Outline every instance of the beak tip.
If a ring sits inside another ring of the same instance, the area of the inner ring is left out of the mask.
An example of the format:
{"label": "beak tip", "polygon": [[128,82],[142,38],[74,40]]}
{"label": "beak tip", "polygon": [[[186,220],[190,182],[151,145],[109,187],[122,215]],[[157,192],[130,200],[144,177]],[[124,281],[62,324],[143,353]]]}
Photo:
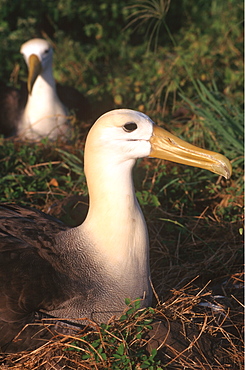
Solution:
{"label": "beak tip", "polygon": [[226,170],[225,168],[226,172],[225,176],[224,176],[227,180],[231,178],[232,172],[232,168],[226,168]]}
{"label": "beak tip", "polygon": [[212,164],[213,171],[227,179],[228,179],[231,177],[232,173],[232,167],[230,161],[224,156],[220,154],[216,154],[216,157],[215,155],[217,162]]}

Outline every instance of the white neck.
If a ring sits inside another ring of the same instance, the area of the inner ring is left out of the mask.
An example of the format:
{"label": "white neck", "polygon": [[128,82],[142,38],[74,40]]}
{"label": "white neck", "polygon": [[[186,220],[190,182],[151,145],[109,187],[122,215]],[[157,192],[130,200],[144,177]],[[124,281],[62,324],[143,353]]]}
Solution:
{"label": "white neck", "polygon": [[123,286],[127,286],[129,291],[129,296],[134,299],[143,295],[143,291],[149,294],[150,288],[150,283],[148,233],[143,215],[136,199],[132,178],[132,168],[134,164],[134,160],[118,163],[112,159],[111,163],[107,163],[103,166],[103,158],[97,157],[87,159],[85,154],[85,170],[89,191],[90,200],[89,213],[84,223],[79,227],[82,234],[88,235],[93,239],[88,241],[97,250],[98,256],[103,256],[100,261],[105,263],[105,267],[112,276],[116,276]]}

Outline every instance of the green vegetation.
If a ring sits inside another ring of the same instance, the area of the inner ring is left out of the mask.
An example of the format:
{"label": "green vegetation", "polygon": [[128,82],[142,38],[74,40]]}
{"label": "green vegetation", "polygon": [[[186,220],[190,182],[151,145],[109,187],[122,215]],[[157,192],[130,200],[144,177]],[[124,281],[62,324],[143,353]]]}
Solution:
{"label": "green vegetation", "polygon": [[143,369],[155,370],[162,369],[157,365],[160,365],[160,361],[155,359],[157,353],[157,349],[152,349],[151,353],[147,354],[143,344],[146,331],[152,329],[151,325],[153,320],[152,315],[155,312],[151,309],[140,310],[140,301],[136,301],[133,303],[126,301],[129,308],[119,320],[117,325],[111,324],[102,324],[100,328],[100,333],[91,331],[79,340],[71,343],[71,347],[68,347],[67,350],[75,350],[81,353],[81,357],[85,363],[98,363],[102,362],[104,367],[108,367],[115,370],[128,368],[129,369],[135,369],[140,362],[140,368]]}
{"label": "green vegetation", "polygon": [[[219,278],[235,281],[233,288],[229,285],[223,293],[230,304],[225,313],[240,333],[242,324],[240,303],[242,295],[235,288],[239,281],[243,258],[242,240],[243,198],[243,55],[242,2],[235,0],[156,0],[128,1],[94,0],[87,2],[75,0],[10,1],[0,0],[0,17],[1,51],[0,79],[17,88],[26,78],[26,67],[18,51],[23,42],[33,37],[46,37],[55,48],[54,63],[55,78],[62,84],[74,86],[88,97],[92,104],[94,119],[108,109],[124,107],[143,111],[158,123],[189,142],[225,154],[232,161],[233,173],[231,180],[224,180],[207,171],[155,160],[144,159],[138,162],[134,173],[136,192],[148,224],[151,248],[151,271],[158,302],[151,310],[136,311],[132,306],[122,320],[114,321],[78,338],[62,338],[66,356],[77,356],[70,368],[113,369],[204,369],[203,359],[195,363],[179,354],[173,363],[171,355],[162,358],[156,350],[148,351],[141,341],[152,320],[162,317],[190,325],[196,322],[207,325],[203,331],[211,334],[213,341],[217,334],[225,336],[222,326],[213,324],[216,319],[203,315],[201,320],[196,306],[205,292],[203,287]],[[56,205],[71,195],[78,195],[85,199],[87,191],[83,167],[83,152],[85,135],[91,122],[76,122],[74,129],[74,143],[51,143],[44,141],[38,144],[22,143],[9,139],[0,139],[0,201],[33,206],[61,217]],[[219,369],[242,369],[241,336],[233,334],[226,343],[228,347],[212,358],[206,368]],[[45,356],[44,350],[38,356]]]}

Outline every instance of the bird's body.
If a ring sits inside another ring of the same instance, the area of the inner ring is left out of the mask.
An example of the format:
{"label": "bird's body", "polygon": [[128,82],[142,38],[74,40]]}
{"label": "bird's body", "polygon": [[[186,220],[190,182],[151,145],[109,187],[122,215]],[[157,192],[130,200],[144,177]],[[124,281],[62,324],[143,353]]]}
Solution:
{"label": "bird's body", "polygon": [[63,99],[65,104],[62,103],[57,92],[56,85],[52,71],[52,66],[53,50],[48,42],[43,39],[31,39],[23,44],[20,51],[24,58],[28,68],[28,76],[27,89],[21,89],[21,91],[6,86],[0,85],[0,132],[6,136],[16,135],[22,139],[35,140],[39,140],[46,137],[52,140],[62,137],[67,139],[69,137],[70,125],[68,117],[69,113],[66,107],[66,102],[69,109],[73,109],[72,102],[73,97],[79,95],[81,109],[78,115],[78,119],[87,119],[89,115],[89,103],[85,97],[80,94],[73,88],[58,86],[59,92]]}
{"label": "bird's body", "polygon": [[157,156],[161,158],[160,148],[164,147],[168,157],[171,150],[174,161],[176,152],[178,161],[184,163],[180,159],[180,154],[187,157],[186,161],[190,165],[193,157],[194,165],[209,169],[225,176],[229,176],[231,166],[226,158],[218,154],[200,149],[186,143],[163,130],[156,127],[145,114],[129,110],[123,109],[110,112],[99,118],[90,131],[86,142],[84,164],[89,192],[90,202],[88,214],[84,222],[78,227],[70,228],[53,218],[38,211],[13,205],[1,205],[0,210],[0,330],[6,334],[0,339],[0,347],[5,348],[7,344],[25,324],[33,322],[37,311],[75,322],[84,317],[99,322],[105,322],[113,315],[120,316],[125,307],[125,299],[141,299],[142,306],[150,305],[152,296],[149,263],[149,251],[147,227],[135,195],[132,177],[132,169],[137,158],[148,156]]}
{"label": "bird's body", "polygon": [[28,97],[27,103],[18,123],[17,135],[26,139],[35,140],[39,140],[46,137],[50,139],[55,139],[59,137],[68,137],[69,129],[69,124],[67,119],[68,115],[68,111],[63,105],[58,98],[55,87],[50,85],[42,76],[39,76],[36,81],[31,94]]}

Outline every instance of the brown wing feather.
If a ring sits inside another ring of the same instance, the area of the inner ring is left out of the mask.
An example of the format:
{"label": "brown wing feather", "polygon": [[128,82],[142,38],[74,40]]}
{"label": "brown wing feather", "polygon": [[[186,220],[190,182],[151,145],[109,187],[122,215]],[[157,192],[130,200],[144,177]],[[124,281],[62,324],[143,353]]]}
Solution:
{"label": "brown wing feather", "polygon": [[0,81],[0,134],[6,137],[16,135],[16,133],[20,118],[26,104],[28,95],[26,84],[21,84],[21,89],[19,90],[13,87],[8,86]]}
{"label": "brown wing feather", "polygon": [[39,211],[13,205],[1,205],[0,208],[0,312],[0,347],[4,346],[7,342],[13,338],[26,323],[33,321],[35,312],[41,308],[47,310],[51,310],[66,299],[65,293],[62,290],[61,282],[65,279],[59,269],[58,257],[52,247],[55,244],[52,236],[67,229],[65,225],[48,215],[46,215]]}

